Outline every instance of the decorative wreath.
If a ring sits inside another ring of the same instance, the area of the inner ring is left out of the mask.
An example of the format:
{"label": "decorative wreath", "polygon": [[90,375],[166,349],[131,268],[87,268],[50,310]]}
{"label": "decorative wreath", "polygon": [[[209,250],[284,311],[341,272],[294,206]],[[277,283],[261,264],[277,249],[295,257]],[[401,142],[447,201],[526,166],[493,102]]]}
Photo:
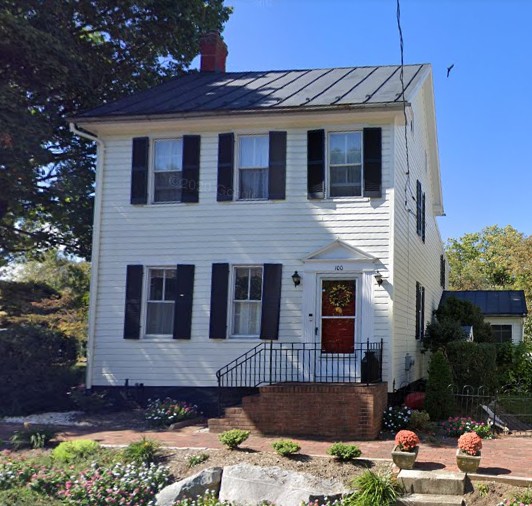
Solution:
{"label": "decorative wreath", "polygon": [[330,304],[337,308],[342,308],[348,306],[352,302],[353,298],[353,292],[352,288],[343,284],[339,284],[330,289],[330,291],[328,296]]}

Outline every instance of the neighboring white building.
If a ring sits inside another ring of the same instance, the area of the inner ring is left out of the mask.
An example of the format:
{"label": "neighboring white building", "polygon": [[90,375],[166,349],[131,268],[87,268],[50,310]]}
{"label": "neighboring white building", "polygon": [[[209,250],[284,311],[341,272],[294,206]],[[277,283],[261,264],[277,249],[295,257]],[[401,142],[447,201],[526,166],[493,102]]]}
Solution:
{"label": "neighboring white building", "polygon": [[[361,362],[368,339],[378,349],[383,342],[382,373],[390,391],[419,379],[425,373],[420,340],[426,322],[438,305],[445,283],[444,251],[436,220],[443,212],[431,66],[417,65],[254,72],[225,72],[226,45],[215,35],[202,44],[202,71],[168,81],[160,86],[72,118],[72,128],[83,136],[97,137],[98,149],[87,380],[88,387],[142,383],[147,387],[216,387],[218,370],[262,342],[305,343],[318,362],[324,357],[337,362],[329,381],[338,381],[342,366],[350,381],[361,381]],[[327,381],[313,364],[315,381]],[[248,368],[265,366],[248,360]],[[292,353],[289,367],[298,367]],[[403,109],[402,71],[406,103]]]}

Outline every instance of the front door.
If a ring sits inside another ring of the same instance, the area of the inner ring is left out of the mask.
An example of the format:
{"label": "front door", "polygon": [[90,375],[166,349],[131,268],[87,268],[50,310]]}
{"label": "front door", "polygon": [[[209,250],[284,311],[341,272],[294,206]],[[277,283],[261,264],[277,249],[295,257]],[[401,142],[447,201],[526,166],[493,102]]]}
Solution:
{"label": "front door", "polygon": [[350,354],[354,353],[355,346],[356,320],[357,317],[356,312],[357,303],[356,298],[356,279],[321,279],[321,310],[320,319],[321,349],[322,353],[346,354]]}

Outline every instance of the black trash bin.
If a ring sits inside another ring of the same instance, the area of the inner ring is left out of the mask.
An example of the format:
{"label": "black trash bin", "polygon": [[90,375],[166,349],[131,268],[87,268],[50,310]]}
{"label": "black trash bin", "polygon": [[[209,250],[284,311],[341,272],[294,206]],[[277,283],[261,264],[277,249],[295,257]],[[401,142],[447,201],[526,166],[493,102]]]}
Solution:
{"label": "black trash bin", "polygon": [[361,383],[373,383],[381,381],[380,374],[380,363],[375,351],[366,351],[364,356],[361,362]]}

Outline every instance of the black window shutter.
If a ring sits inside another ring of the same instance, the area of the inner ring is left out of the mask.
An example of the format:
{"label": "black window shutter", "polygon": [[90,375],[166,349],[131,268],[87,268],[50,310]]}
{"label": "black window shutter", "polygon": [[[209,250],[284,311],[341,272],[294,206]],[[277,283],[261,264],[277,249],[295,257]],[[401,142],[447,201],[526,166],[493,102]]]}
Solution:
{"label": "black window shutter", "polygon": [[419,282],[416,282],[416,299],[415,303],[416,307],[415,312],[416,310],[416,319],[415,338],[419,340],[421,324],[420,318],[421,300],[421,286]]}
{"label": "black window shutter", "polygon": [[440,284],[442,288],[445,288],[446,276],[446,263],[444,255],[440,255]]}
{"label": "black window shutter", "polygon": [[325,134],[324,130],[312,130],[307,132],[307,175],[308,199],[323,199],[325,196]]}
{"label": "black window shutter", "polygon": [[419,338],[422,339],[424,338],[425,326],[425,287],[421,287],[421,291],[420,296],[421,300],[420,305],[420,329]]}
{"label": "black window shutter", "polygon": [[269,157],[268,198],[271,200],[283,200],[287,197],[285,195],[286,179],[286,159],[287,137],[287,132],[283,131],[271,131],[269,134]]}
{"label": "black window shutter", "polygon": [[421,235],[422,229],[422,189],[421,182],[417,179],[416,186],[416,230],[418,235]]}
{"label": "black window shutter", "polygon": [[380,198],[382,195],[382,128],[365,128],[363,131],[363,148],[364,158],[363,163],[364,185],[364,197]]}
{"label": "black window shutter", "polygon": [[422,220],[421,229],[422,227],[421,234],[423,242],[425,242],[426,222],[425,203],[425,193],[423,193],[422,198]]}
{"label": "black window shutter", "polygon": [[214,263],[212,267],[211,294],[210,320],[209,333],[209,338],[214,339],[223,339],[227,337],[227,319],[228,305],[229,283],[229,263]]}
{"label": "black window shutter", "polygon": [[191,339],[192,310],[193,308],[193,298],[194,276],[195,266],[178,264],[176,269],[176,297],[174,309],[174,318],[173,339]]}
{"label": "black window shutter", "polygon": [[217,192],[217,201],[232,201],[234,192],[233,184],[234,184],[234,133],[226,133],[224,134],[219,134],[218,153],[218,169]]}
{"label": "black window shutter", "polygon": [[274,340],[278,339],[279,329],[281,291],[282,277],[282,264],[264,264],[263,277],[263,285],[262,308],[261,324],[260,339]]}
{"label": "black window shutter", "polygon": [[140,328],[142,301],[143,273],[143,265],[128,265],[126,277],[126,299],[125,304],[124,339],[140,339]]}
{"label": "black window shutter", "polygon": [[149,137],[140,137],[138,138],[133,138],[132,147],[132,159],[131,182],[131,188],[130,203],[134,205],[147,204],[147,199],[149,156]]}
{"label": "black window shutter", "polygon": [[193,203],[199,202],[199,184],[200,162],[200,156],[201,136],[197,135],[185,135],[183,138],[183,160],[182,183],[182,202]]}

